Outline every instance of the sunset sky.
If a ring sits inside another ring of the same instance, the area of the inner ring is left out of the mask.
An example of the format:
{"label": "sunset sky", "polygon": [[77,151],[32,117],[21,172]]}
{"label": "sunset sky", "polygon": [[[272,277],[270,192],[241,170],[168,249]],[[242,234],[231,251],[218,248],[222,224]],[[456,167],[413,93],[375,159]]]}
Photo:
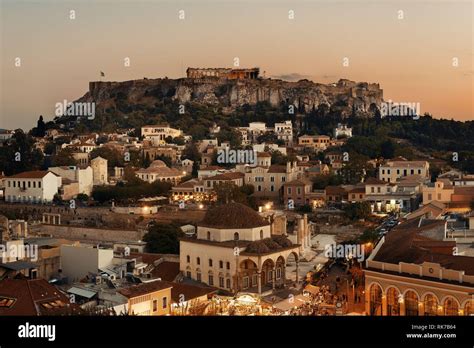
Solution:
{"label": "sunset sky", "polygon": [[[32,128],[41,113],[47,121],[53,119],[55,104],[64,100],[73,101],[87,92],[89,81],[100,80],[99,71],[105,72],[105,80],[116,81],[167,76],[173,78],[184,77],[186,67],[232,67],[234,57],[239,57],[241,67],[258,67],[270,77],[296,80],[306,78],[323,83],[335,82],[341,78],[380,83],[385,99],[400,102],[420,102],[422,112],[430,112],[437,118],[474,119],[473,1],[467,1],[249,1],[156,1],[37,1],[1,0],[0,28],[1,32],[0,52],[1,70],[0,101],[0,128]],[[185,10],[185,20],[178,19],[178,10]],[[124,67],[124,57],[130,57],[131,67]],[[342,67],[343,57],[349,58],[349,67]],[[21,57],[21,67],[15,67],[15,57]],[[69,19],[70,9],[76,12],[76,20]],[[295,14],[293,21],[287,17],[291,9]],[[453,68],[453,58],[458,58],[459,66]],[[401,9],[404,19],[398,19]]]}

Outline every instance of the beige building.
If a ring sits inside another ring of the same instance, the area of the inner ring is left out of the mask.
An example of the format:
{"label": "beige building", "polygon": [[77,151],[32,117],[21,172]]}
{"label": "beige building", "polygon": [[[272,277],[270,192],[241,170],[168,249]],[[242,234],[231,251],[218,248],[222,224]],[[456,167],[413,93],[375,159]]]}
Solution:
{"label": "beige building", "polygon": [[422,189],[423,199],[423,204],[427,204],[433,201],[444,203],[451,203],[451,197],[454,192],[454,187],[448,179],[438,179],[435,183],[428,185],[424,185]]}
{"label": "beige building", "polygon": [[282,194],[281,189],[285,183],[294,180],[298,177],[298,168],[296,162],[288,162],[286,166],[282,165],[272,165],[266,166],[246,167],[244,168],[245,174],[245,183],[254,186],[256,196],[277,198]]}
{"label": "beige building", "polygon": [[402,158],[399,159],[386,161],[388,162],[379,167],[379,179],[384,181],[391,182],[395,182],[400,178],[412,175],[418,175],[427,179],[429,175],[429,163],[426,161],[408,161]]}
{"label": "beige building", "polygon": [[100,156],[95,158],[90,161],[93,173],[93,185],[106,185],[108,182],[108,161]]}
{"label": "beige building", "polygon": [[366,262],[365,273],[365,294],[366,314],[371,315],[396,316],[445,316],[474,315],[474,261],[473,257],[456,255],[456,243],[452,241],[445,241],[446,233],[446,220],[431,220],[420,217],[408,221],[398,226],[382,238]]}
{"label": "beige building", "polygon": [[162,125],[149,125],[141,127],[141,133],[144,138],[151,140],[154,145],[166,144],[166,138],[170,137],[173,138],[178,137],[183,135],[182,131],[180,130],[169,127],[169,125],[166,124]]}
{"label": "beige building", "polygon": [[275,289],[276,284],[286,285],[286,265],[289,260],[294,260],[296,264],[296,279],[298,283],[298,257],[299,245],[293,243],[284,235],[271,235],[271,225],[255,211],[244,205],[237,203],[222,205],[208,211],[202,222],[198,224],[196,238],[183,238],[180,242],[180,270],[187,277],[221,289],[237,293],[241,291],[254,292],[260,294]]}
{"label": "beige building", "polygon": [[325,135],[303,135],[298,138],[298,145],[305,148],[309,148],[314,150],[315,151],[322,151],[327,149],[330,145],[330,137]]}
{"label": "beige building", "polygon": [[169,315],[171,312],[171,292],[172,286],[170,283],[157,280],[154,281],[143,283],[119,290],[118,292],[127,298],[128,315],[149,316]]}
{"label": "beige building", "polygon": [[174,168],[168,168],[164,162],[160,160],[154,160],[148,168],[142,168],[137,171],[135,175],[142,180],[151,183],[157,181],[169,182],[173,184],[173,185],[177,185],[186,174]]}

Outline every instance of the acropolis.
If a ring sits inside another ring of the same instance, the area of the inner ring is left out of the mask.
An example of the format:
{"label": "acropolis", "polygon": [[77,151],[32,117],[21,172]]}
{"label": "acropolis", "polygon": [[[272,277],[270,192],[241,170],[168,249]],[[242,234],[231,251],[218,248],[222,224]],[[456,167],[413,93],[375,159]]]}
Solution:
{"label": "acropolis", "polygon": [[187,71],[187,78],[196,78],[213,77],[231,79],[257,79],[259,74],[259,68],[242,69],[220,68],[194,68],[188,67]]}

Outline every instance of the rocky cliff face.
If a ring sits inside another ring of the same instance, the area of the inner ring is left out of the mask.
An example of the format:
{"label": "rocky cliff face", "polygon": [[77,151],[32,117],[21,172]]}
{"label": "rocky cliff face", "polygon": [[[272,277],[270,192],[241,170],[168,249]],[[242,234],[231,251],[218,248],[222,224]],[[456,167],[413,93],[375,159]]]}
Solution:
{"label": "rocky cliff face", "polygon": [[117,100],[146,105],[152,104],[157,98],[172,98],[180,103],[193,102],[202,103],[207,105],[220,106],[229,111],[246,104],[253,105],[259,102],[266,101],[276,107],[282,103],[292,104],[301,111],[309,112],[324,103],[333,109],[339,109],[343,115],[350,114],[353,110],[360,114],[367,114],[375,106],[379,108],[383,100],[383,91],[378,84],[371,84],[364,82],[355,82],[347,80],[340,80],[334,84],[320,84],[305,80],[294,82],[268,79],[242,80],[228,80],[209,77],[204,79],[148,79],[119,82],[90,82],[89,91],[79,101],[94,101],[100,105],[107,107],[116,104]]}

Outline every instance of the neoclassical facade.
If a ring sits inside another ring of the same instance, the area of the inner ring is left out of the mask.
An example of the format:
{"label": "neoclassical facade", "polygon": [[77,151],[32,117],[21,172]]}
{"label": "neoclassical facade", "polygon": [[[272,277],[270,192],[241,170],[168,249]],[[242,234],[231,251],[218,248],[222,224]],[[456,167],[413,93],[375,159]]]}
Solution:
{"label": "neoclassical facade", "polygon": [[445,220],[414,219],[392,230],[387,236],[382,239],[366,262],[365,277],[365,297],[366,311],[367,315],[398,316],[451,316],[474,315],[474,258],[466,256],[453,255],[454,242],[435,239],[438,234],[445,234]]}
{"label": "neoclassical facade", "polygon": [[[197,235],[193,238],[183,238],[180,242],[180,270],[187,277],[230,292],[252,292],[260,294],[269,292],[278,287],[283,287],[288,281],[298,282],[298,249],[299,245],[294,244],[284,235],[271,235],[270,223],[249,207],[238,203],[231,203],[209,210],[202,222],[198,224]],[[289,262],[296,264],[296,276],[294,280],[287,279],[286,267]]]}

